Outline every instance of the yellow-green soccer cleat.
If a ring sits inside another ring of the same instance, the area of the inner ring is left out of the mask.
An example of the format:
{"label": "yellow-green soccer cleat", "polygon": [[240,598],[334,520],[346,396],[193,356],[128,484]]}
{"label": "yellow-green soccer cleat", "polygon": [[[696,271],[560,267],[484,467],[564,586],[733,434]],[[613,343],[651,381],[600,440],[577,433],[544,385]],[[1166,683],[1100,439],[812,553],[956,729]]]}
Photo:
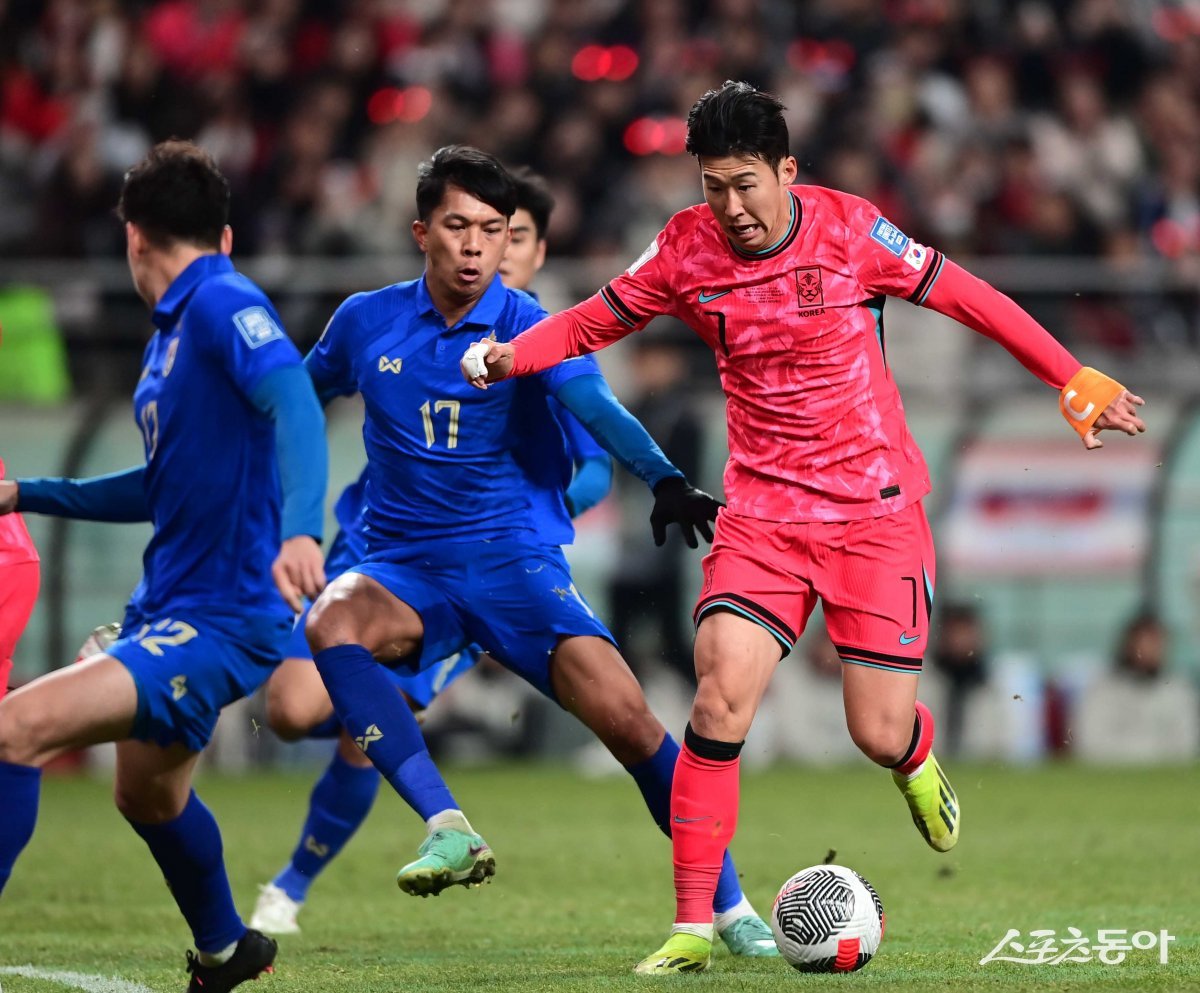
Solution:
{"label": "yellow-green soccer cleat", "polygon": [[677,932],[672,934],[664,945],[654,953],[643,960],[635,967],[634,972],[640,975],[657,975],[678,974],[703,971],[708,968],[711,959],[712,941],[687,933]]}
{"label": "yellow-green soccer cleat", "polygon": [[423,896],[438,895],[441,891],[453,885],[479,886],[495,874],[495,857],[480,835],[442,827],[427,837],[418,850],[419,858],[403,867],[397,874],[397,884],[406,894]]}
{"label": "yellow-green soccer cleat", "polygon": [[918,774],[910,779],[899,773],[893,773],[893,779],[907,801],[914,823],[930,847],[940,852],[948,852],[958,842],[961,816],[958,798],[931,751]]}

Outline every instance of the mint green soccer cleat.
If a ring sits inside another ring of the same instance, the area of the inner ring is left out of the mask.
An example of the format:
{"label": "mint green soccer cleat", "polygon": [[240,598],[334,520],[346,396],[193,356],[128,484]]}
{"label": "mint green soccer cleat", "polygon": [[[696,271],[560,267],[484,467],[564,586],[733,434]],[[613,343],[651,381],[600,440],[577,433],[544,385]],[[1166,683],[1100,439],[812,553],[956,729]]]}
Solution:
{"label": "mint green soccer cleat", "polygon": [[769,925],[755,914],[748,914],[735,921],[718,934],[733,955],[744,957],[778,957],[780,953]]}
{"label": "mint green soccer cleat", "polygon": [[959,802],[955,793],[931,751],[919,774],[910,780],[900,773],[893,773],[893,779],[907,801],[914,823],[930,847],[940,852],[948,852],[958,842],[961,817]]}
{"label": "mint green soccer cleat", "polygon": [[640,975],[658,975],[679,974],[703,971],[708,968],[711,960],[712,942],[704,938],[686,933],[672,933],[666,943],[657,951],[643,960],[635,967],[634,972]]}
{"label": "mint green soccer cleat", "polygon": [[495,857],[480,835],[442,827],[430,834],[421,845],[418,851],[419,858],[403,867],[397,874],[397,884],[402,891],[411,895],[427,896],[436,895],[451,885],[479,886],[495,874]]}

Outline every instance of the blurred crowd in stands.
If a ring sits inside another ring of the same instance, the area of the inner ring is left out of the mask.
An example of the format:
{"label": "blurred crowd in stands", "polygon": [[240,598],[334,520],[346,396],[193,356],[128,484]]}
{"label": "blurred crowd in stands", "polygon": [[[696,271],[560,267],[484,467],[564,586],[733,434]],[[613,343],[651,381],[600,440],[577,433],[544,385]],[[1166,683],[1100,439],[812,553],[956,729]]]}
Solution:
{"label": "blurred crowd in stands", "polygon": [[0,0],[0,255],[109,256],[123,247],[110,213],[122,172],[154,141],[173,135],[194,137],[215,153],[234,183],[238,253],[346,254],[409,251],[415,164],[441,143],[470,142],[551,176],[558,197],[550,251],[566,255],[636,254],[669,214],[699,197],[693,164],[683,152],[683,118],[697,95],[726,78],[744,78],[783,96],[804,177],[869,197],[904,231],[951,253],[1183,258],[1200,252],[1200,10],[1195,3],[1145,0],[404,0]]}

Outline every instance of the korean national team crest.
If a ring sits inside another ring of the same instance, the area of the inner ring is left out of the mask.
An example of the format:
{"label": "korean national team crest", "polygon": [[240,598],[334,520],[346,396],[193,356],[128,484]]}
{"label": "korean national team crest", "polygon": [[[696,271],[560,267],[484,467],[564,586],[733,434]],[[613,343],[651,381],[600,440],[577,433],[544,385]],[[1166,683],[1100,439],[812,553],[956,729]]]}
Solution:
{"label": "korean national team crest", "polygon": [[802,317],[817,316],[824,312],[823,288],[821,271],[820,267],[808,267],[795,270],[799,310]]}

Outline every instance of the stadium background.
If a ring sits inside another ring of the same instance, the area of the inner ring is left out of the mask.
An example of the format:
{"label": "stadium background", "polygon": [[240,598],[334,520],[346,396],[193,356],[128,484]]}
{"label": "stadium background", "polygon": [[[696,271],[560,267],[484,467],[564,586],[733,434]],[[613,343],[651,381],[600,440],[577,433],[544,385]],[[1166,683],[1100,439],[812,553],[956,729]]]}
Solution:
{"label": "stadium background", "polygon": [[[871,198],[907,235],[940,248],[1015,297],[1086,362],[1110,371],[1148,399],[1151,433],[1134,444],[1120,437],[1086,459],[1055,413],[1054,396],[987,340],[896,300],[887,311],[887,352],[936,485],[928,504],[939,540],[939,603],[972,603],[982,614],[994,682],[1010,713],[986,757],[1028,759],[1071,748],[1071,708],[1111,662],[1122,626],[1136,611],[1157,611],[1168,625],[1171,685],[1194,694],[1200,631],[1193,605],[1200,590],[1200,166],[1200,13],[1195,4],[1088,0],[818,0],[806,4],[754,0],[447,0],[245,0],[49,0],[3,0],[0,18],[0,447],[11,475],[92,474],[136,463],[142,450],[127,408],[149,322],[124,269],[122,233],[111,212],[123,171],[159,138],[192,136],[213,152],[234,184],[235,260],[270,292],[299,346],[309,347],[342,296],[420,272],[409,233],[416,164],[442,143],[469,142],[546,174],[558,199],[540,292],[550,310],[580,299],[633,260],[672,212],[700,199],[695,163],[683,153],[683,117],[699,93],[726,78],[745,78],[783,96],[803,178]],[[29,519],[44,559],[43,595],[16,659],[23,678],[65,663],[94,624],[117,617],[138,576],[146,529]],[[689,375],[657,398],[638,390],[645,349],[627,343],[602,356],[615,392],[632,405],[657,400],[690,412],[701,434],[698,477],[717,492],[725,447],[721,405],[709,356],[682,329],[660,322],[646,331]],[[580,587],[606,617],[612,580],[652,549],[636,487],[625,486],[582,520],[574,560]],[[350,403],[330,413],[334,488],[348,481],[361,465],[358,410]],[[630,650],[640,674],[656,682],[656,644],[644,637]],[[574,738],[554,722],[535,742],[553,751]],[[686,700],[686,689],[668,679],[655,699]],[[678,556],[685,584],[697,573],[694,559]],[[1031,734],[1039,746],[1022,749],[1014,736]],[[805,757],[784,743],[772,755]],[[464,699],[465,717],[488,724]]]}

